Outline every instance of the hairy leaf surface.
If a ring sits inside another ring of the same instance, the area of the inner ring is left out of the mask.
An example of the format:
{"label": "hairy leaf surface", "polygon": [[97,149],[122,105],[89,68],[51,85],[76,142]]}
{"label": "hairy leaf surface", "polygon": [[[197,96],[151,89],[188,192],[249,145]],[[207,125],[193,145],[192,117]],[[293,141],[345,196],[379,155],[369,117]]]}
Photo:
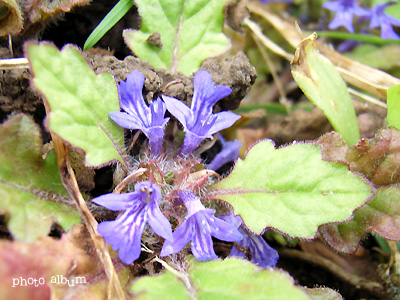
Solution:
{"label": "hairy leaf surface", "polygon": [[[280,270],[272,269],[267,269],[263,270],[250,262],[241,259],[229,258],[222,261],[217,260],[206,262],[202,262],[191,260],[191,264],[186,273],[181,273],[181,278],[186,276],[186,286],[174,275],[166,271],[164,274],[153,277],[143,277],[137,280],[132,286],[131,291],[141,299],[160,299],[156,297],[162,295],[166,298],[170,297],[176,299],[190,299],[188,295],[189,293],[197,299],[211,300],[216,299],[260,299],[260,294],[265,299],[292,299],[301,300],[310,299],[304,291],[295,285],[293,279],[286,273]],[[174,288],[177,288],[177,298],[175,298]],[[165,286],[169,286],[168,290],[164,290]]]}
{"label": "hairy leaf surface", "polygon": [[49,129],[58,135],[69,144],[84,151],[86,155],[85,164],[89,167],[99,167],[115,161],[119,161],[124,164],[120,151],[123,146],[123,129],[114,123],[109,116],[110,111],[120,111],[117,86],[111,73],[107,72],[96,75],[78,49],[69,45],[65,46],[61,52],[53,46],[47,43],[35,44],[31,43],[26,48],[34,76],[33,81],[34,85],[43,95],[50,109],[47,122]]}
{"label": "hairy leaf surface", "polygon": [[351,218],[354,210],[368,201],[373,194],[371,187],[364,179],[350,172],[347,164],[323,161],[320,147],[310,144],[299,143],[276,149],[272,141],[264,140],[255,145],[248,153],[244,160],[239,159],[230,175],[213,186],[214,193],[213,197],[228,202],[233,208],[235,214],[241,216],[246,226],[256,234],[260,234],[267,228],[272,228],[292,237],[309,239],[314,237],[319,226],[331,222],[342,222]]}

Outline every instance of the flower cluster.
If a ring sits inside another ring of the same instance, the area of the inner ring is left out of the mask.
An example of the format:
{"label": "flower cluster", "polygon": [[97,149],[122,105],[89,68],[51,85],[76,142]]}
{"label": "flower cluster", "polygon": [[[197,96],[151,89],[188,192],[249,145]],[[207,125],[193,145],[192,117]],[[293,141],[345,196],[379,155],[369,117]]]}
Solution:
{"label": "flower cluster", "polygon": [[[171,97],[164,96],[147,105],[142,97],[142,91],[145,79],[139,71],[135,70],[127,76],[127,81],[119,83],[120,105],[124,112],[113,112],[109,115],[117,124],[125,128],[140,130],[147,136],[152,156],[146,163],[150,169],[158,167],[163,160],[172,158],[167,148],[164,155],[160,155],[163,151],[164,130],[169,118],[165,118],[166,109],[181,123],[185,132],[185,138],[178,157],[178,169],[159,171],[160,180],[150,171],[151,175],[144,175],[134,187],[134,191],[120,194],[113,193],[94,198],[93,202],[108,209],[121,212],[115,221],[103,221],[98,226],[98,231],[115,250],[119,250],[119,257],[125,264],[130,264],[140,257],[143,232],[150,230],[162,239],[155,239],[159,245],[161,258],[180,252],[190,242],[192,253],[197,260],[204,261],[218,258],[213,247],[213,237],[226,242],[234,242],[241,248],[249,248],[252,261],[262,267],[270,267],[276,264],[278,254],[260,237],[251,235],[241,224],[240,218],[236,218],[232,215],[217,218],[215,209],[206,208],[202,203],[199,190],[208,183],[208,175],[196,175],[194,181],[189,179],[192,168],[199,160],[189,156],[205,138],[212,138],[213,134],[232,125],[232,124],[241,117],[231,112],[212,113],[214,104],[231,93],[231,88],[224,86],[215,85],[210,74],[205,71],[198,71],[194,77],[194,92],[190,108],[180,101]],[[237,159],[241,145],[240,141],[226,142],[220,134],[223,149],[209,164],[207,168],[216,170],[226,163]],[[246,258],[237,248],[233,247],[231,255]],[[165,179],[163,174],[174,174],[171,179]],[[168,180],[168,187],[162,184]]]}
{"label": "flower cluster", "polygon": [[169,119],[164,117],[166,109],[182,124],[186,135],[180,152],[184,155],[191,154],[205,138],[212,138],[213,134],[231,126],[241,117],[231,112],[222,112],[213,114],[212,110],[215,103],[221,99],[229,95],[232,90],[228,87],[219,85],[215,86],[211,76],[208,72],[201,70],[196,73],[193,80],[194,88],[194,94],[190,108],[178,99],[162,95],[164,102],[159,98],[155,100],[148,107],[145,103],[142,95],[142,91],[144,83],[144,77],[138,70],[134,70],[127,77],[127,82],[122,81],[119,85],[120,105],[125,112],[114,112],[110,113],[110,117],[120,126],[129,129],[140,129],[148,138],[152,154],[158,155],[161,152],[164,134],[164,128]]}
{"label": "flower cluster", "polygon": [[400,20],[388,15],[384,11],[388,6],[397,3],[393,1],[381,4],[378,4],[369,10],[363,8],[356,4],[356,0],[340,0],[336,1],[329,1],[322,5],[327,9],[336,12],[335,18],[331,22],[328,27],[331,29],[335,29],[341,26],[345,27],[350,32],[354,33],[353,24],[353,15],[359,16],[366,20],[370,21],[369,28],[381,28],[381,37],[388,39],[400,39],[400,36],[394,31],[392,26],[400,26]]}

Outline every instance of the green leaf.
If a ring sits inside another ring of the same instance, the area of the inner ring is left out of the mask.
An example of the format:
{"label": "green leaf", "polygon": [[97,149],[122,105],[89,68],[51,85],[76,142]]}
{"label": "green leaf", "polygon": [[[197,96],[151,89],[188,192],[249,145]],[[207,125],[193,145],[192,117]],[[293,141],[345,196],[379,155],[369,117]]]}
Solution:
{"label": "green leaf", "polygon": [[235,214],[241,216],[246,226],[254,233],[261,234],[267,226],[273,228],[284,234],[294,237],[309,239],[314,237],[320,225],[332,222],[342,222],[352,217],[352,212],[366,202],[373,194],[370,186],[362,178],[351,173],[347,164],[323,161],[321,155],[321,147],[310,144],[293,144],[276,150],[272,141],[264,140],[255,145],[248,153],[244,160],[239,159],[230,175],[213,186],[214,193],[213,198],[224,200],[232,205]]}
{"label": "green leaf", "polygon": [[0,0],[0,36],[5,36],[9,34],[18,34],[22,29],[22,18],[20,9],[18,3],[14,0]]}
{"label": "green leaf", "polygon": [[263,270],[255,265],[245,260],[230,258],[223,261],[216,260],[208,262],[202,262],[194,261],[193,268],[189,273],[192,281],[195,283],[199,299],[260,299],[260,294],[265,299],[309,299],[309,297],[299,288],[294,285],[294,281],[286,272],[274,269],[269,269]]}
{"label": "green leaf", "polygon": [[74,147],[82,149],[86,155],[85,164],[89,167],[97,167],[105,165],[117,160],[124,164],[121,153],[124,143],[123,129],[114,123],[109,116],[110,111],[120,111],[117,86],[111,73],[107,72],[96,75],[78,49],[70,45],[65,46],[61,52],[53,46],[47,43],[36,44],[32,43],[27,45],[26,51],[34,75],[33,84],[43,95],[50,109],[47,122],[48,128]]}
{"label": "green leaf", "polygon": [[315,33],[302,41],[296,51],[295,57],[291,65],[293,77],[309,100],[322,110],[336,131],[340,133],[349,145],[354,145],[360,140],[360,136],[358,124],[354,108],[346,86],[340,75],[331,62],[325,57],[318,52],[314,43],[316,37]]}
{"label": "green leaf", "polygon": [[165,68],[172,72],[176,71],[180,71],[187,75],[189,75],[197,70],[200,66],[202,61],[206,58],[216,56],[228,51],[230,46],[230,42],[222,32],[224,20],[223,8],[227,0],[193,0],[189,1],[185,0],[136,0],[135,2],[138,8],[142,21],[140,30],[135,30],[129,29],[124,31],[123,35],[127,44],[134,53],[140,58],[149,62],[156,68]]}
{"label": "green leaf", "polygon": [[387,104],[388,108],[387,119],[387,125],[390,126],[397,127],[395,128],[400,129],[400,85],[397,85],[393,87],[388,89],[387,94]]}
{"label": "green leaf", "polygon": [[189,300],[190,298],[183,282],[178,279],[175,275],[168,271],[164,273],[153,277],[149,276],[144,276],[140,278],[135,282],[131,288],[131,292],[135,294],[135,299],[141,300],[144,299],[164,299],[185,300]]}
{"label": "green leaf", "polygon": [[3,124],[0,129],[0,211],[9,215],[8,228],[15,239],[32,242],[38,237],[47,235],[54,221],[67,231],[75,224],[80,223],[80,217],[74,208],[60,203],[70,203],[73,207],[73,202],[69,200],[67,192],[62,185],[54,152],[50,152],[43,161],[40,150],[42,145],[38,126],[34,123],[32,119],[24,115],[18,115]]}
{"label": "green leaf", "polygon": [[89,36],[84,45],[83,51],[92,47],[112,28],[130,9],[133,5],[133,0],[120,0],[104,18],[100,23]]}
{"label": "green leaf", "polygon": [[191,260],[190,266],[186,273],[180,273],[178,276],[187,278],[190,286],[184,284],[178,280],[176,276],[169,272],[153,277],[143,277],[137,280],[132,286],[131,291],[137,295],[139,299],[190,299],[188,293],[194,296],[192,298],[204,300],[225,299],[267,299],[272,300],[285,299],[308,300],[310,299],[303,290],[295,286],[292,278],[286,273],[282,271],[274,269],[267,269],[263,270],[247,261],[240,259],[230,258],[223,261],[216,260],[207,262],[202,262]]}

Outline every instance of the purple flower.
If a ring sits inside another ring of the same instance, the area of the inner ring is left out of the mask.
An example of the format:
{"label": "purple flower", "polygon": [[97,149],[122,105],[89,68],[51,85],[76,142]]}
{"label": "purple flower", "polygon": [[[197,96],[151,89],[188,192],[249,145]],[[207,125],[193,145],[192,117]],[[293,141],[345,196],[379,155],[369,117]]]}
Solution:
{"label": "purple flower", "polygon": [[323,7],[327,9],[332,11],[336,11],[335,18],[331,22],[328,27],[331,29],[335,29],[341,26],[346,27],[348,31],[353,33],[354,31],[352,23],[353,15],[362,16],[369,15],[369,11],[360,7],[356,3],[355,5],[355,0],[341,0],[337,1],[330,1],[323,4]]}
{"label": "purple flower", "polygon": [[186,134],[181,151],[182,155],[187,155],[193,152],[205,138],[212,138],[213,134],[221,130],[229,127],[238,120],[241,116],[226,111],[215,114],[212,113],[213,105],[219,100],[229,95],[232,90],[228,87],[219,85],[215,86],[211,76],[206,70],[199,70],[194,76],[194,92],[190,108],[180,101],[174,98],[162,95],[168,110],[174,117],[178,119],[183,126]]}
{"label": "purple flower", "polygon": [[207,167],[207,168],[215,171],[222,167],[225,164],[229,162],[234,161],[239,157],[240,151],[241,150],[239,150],[242,145],[242,143],[238,140],[226,142],[220,133],[219,135],[222,145],[222,149],[214,158]]}
{"label": "purple flower", "polygon": [[148,223],[155,233],[167,240],[173,241],[172,232],[170,224],[168,220],[160,210],[158,204],[161,198],[161,193],[159,188],[154,184],[148,181],[136,183],[135,192],[120,194],[107,194],[96,198],[91,201],[114,211],[125,211],[120,217],[113,221],[106,221],[99,224],[97,230],[103,236],[107,243],[112,245],[114,250],[119,249],[119,257],[125,264],[130,264],[140,256],[141,248],[141,239],[146,223]]}
{"label": "purple flower", "polygon": [[372,8],[371,21],[369,27],[374,28],[381,27],[381,37],[387,39],[400,39],[400,37],[393,29],[391,25],[400,26],[400,20],[399,20],[383,12],[388,6],[396,2],[388,2],[383,4],[378,4]]}
{"label": "purple flower", "polygon": [[212,235],[218,239],[229,242],[238,241],[242,238],[242,236],[235,226],[214,216],[215,211],[211,209],[206,209],[202,204],[199,198],[191,192],[185,191],[177,192],[178,195],[184,203],[188,211],[186,219],[173,233],[173,240],[166,240],[163,246],[160,256],[163,257],[181,251],[190,240],[193,254],[197,260],[204,261],[218,258],[213,249]]}
{"label": "purple flower", "polygon": [[164,117],[166,110],[164,102],[159,98],[155,100],[148,107],[143,98],[142,93],[145,77],[137,70],[133,70],[127,77],[127,82],[121,81],[119,85],[120,105],[125,112],[112,112],[109,114],[112,120],[120,126],[129,129],[140,129],[148,138],[152,154],[156,155],[161,152],[164,133],[164,128],[169,119]]}
{"label": "purple flower", "polygon": [[[251,258],[251,262],[263,268],[266,268],[275,266],[278,260],[279,256],[277,251],[269,246],[264,239],[260,236],[256,236],[250,233],[244,227],[241,218],[232,214],[222,215],[218,217],[223,219],[232,224],[236,227],[243,236],[243,239],[237,242],[237,244],[241,249],[245,248],[249,251]],[[235,246],[231,250],[230,256],[246,259],[247,257],[246,253],[240,250]]]}

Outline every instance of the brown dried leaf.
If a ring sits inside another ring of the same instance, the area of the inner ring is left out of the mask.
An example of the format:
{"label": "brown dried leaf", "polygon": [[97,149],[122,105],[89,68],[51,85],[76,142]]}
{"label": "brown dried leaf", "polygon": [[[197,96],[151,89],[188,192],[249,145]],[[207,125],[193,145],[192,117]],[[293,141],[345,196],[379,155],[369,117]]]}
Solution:
{"label": "brown dried leaf", "polygon": [[22,18],[20,8],[15,0],[0,0],[0,36],[5,36],[9,34],[16,34],[20,32],[22,28]]}
{"label": "brown dried leaf", "polygon": [[23,10],[29,18],[32,23],[43,21],[41,22],[46,22],[45,20],[49,18],[49,16],[53,16],[61,12],[68,12],[74,7],[80,5],[84,5],[90,2],[92,0],[35,0],[27,2],[23,3]]}

